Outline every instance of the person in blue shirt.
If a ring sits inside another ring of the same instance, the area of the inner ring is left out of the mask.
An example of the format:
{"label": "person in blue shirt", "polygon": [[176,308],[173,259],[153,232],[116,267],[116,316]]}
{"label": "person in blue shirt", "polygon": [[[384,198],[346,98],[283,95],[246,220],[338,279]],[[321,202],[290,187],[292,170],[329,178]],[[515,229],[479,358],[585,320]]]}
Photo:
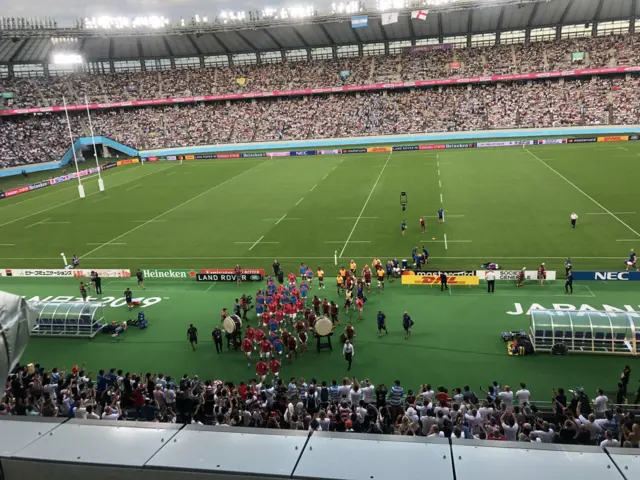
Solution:
{"label": "person in blue shirt", "polygon": [[565,275],[568,275],[569,272],[572,268],[572,264],[571,257],[567,257],[566,261],[565,262]]}
{"label": "person in blue shirt", "polygon": [[306,299],[308,294],[308,290],[309,286],[305,279],[303,280],[300,285],[300,294],[302,298],[305,302],[306,304]]}
{"label": "person in blue shirt", "polygon": [[304,263],[301,263],[300,268],[300,274],[301,278],[305,278],[306,277],[307,267]]}
{"label": "person in blue shirt", "polygon": [[387,278],[390,282],[393,275],[393,272],[394,266],[392,261],[388,261],[386,265]]}
{"label": "person in blue shirt", "polygon": [[443,223],[444,221],[444,211],[445,211],[441,206],[438,210],[437,214],[438,216],[438,223]]}
{"label": "person in blue shirt", "polygon": [[406,220],[403,220],[402,225],[401,223],[401,228],[402,236],[405,236],[405,232],[407,227],[406,224]]}
{"label": "person in blue shirt", "polygon": [[402,320],[402,324],[405,331],[405,339],[409,339],[409,338],[411,334],[411,327],[414,323],[406,310],[403,314]]}
{"label": "person in blue shirt", "polygon": [[388,331],[386,327],[386,317],[384,313],[380,310],[379,309],[377,316],[377,325],[379,332],[379,337],[382,336],[383,329],[388,336]]}
{"label": "person in blue shirt", "polygon": [[416,253],[413,257],[414,265],[415,270],[418,271],[420,270],[421,262],[421,256]]}
{"label": "person in blue shirt", "polygon": [[417,246],[412,249],[412,257],[415,257],[417,253],[418,249],[418,247]]}
{"label": "person in blue shirt", "polygon": [[96,391],[98,392],[102,392],[106,391],[108,384],[108,380],[106,376],[104,374],[104,370],[100,369],[98,374],[96,387]]}
{"label": "person in blue shirt", "polygon": [[629,256],[629,260],[626,262],[626,270],[628,271],[630,267],[638,268],[637,267],[637,262],[636,264],[637,258],[635,250],[636,249],[631,249]]}
{"label": "person in blue shirt", "polygon": [[426,247],[422,246],[422,250],[423,262],[425,265],[428,264],[429,253]]}

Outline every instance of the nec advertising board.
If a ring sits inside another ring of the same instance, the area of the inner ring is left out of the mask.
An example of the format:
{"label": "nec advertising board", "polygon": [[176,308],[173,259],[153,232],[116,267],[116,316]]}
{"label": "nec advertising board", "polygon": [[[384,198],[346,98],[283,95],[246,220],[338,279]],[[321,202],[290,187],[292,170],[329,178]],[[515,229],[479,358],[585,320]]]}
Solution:
{"label": "nec advertising board", "polygon": [[310,151],[292,151],[290,152],[290,156],[305,156],[316,155],[317,151],[313,150],[314,151],[308,150]]}
{"label": "nec advertising board", "polygon": [[[478,270],[477,275],[482,279],[486,278],[486,275],[491,272],[495,274],[496,280],[505,281],[513,281],[517,280],[520,272],[519,270]],[[537,270],[525,270],[525,280],[537,280]],[[546,271],[546,280],[557,280],[557,275],[556,271]]]}
{"label": "nec advertising board", "polygon": [[631,272],[627,271],[615,272],[609,272],[603,271],[599,272],[589,271],[575,271],[573,274],[573,279],[579,281],[640,281],[640,272]]}
{"label": "nec advertising board", "polygon": [[603,137],[597,137],[597,142],[613,142],[626,141],[630,138],[627,136],[605,136]]}

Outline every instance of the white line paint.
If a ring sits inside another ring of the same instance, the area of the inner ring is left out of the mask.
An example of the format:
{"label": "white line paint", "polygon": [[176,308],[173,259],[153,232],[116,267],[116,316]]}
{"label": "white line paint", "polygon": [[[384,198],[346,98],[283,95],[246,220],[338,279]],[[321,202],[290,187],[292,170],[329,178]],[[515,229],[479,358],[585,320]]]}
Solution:
{"label": "white line paint", "polygon": [[30,225],[25,227],[25,229],[27,229],[40,224],[46,221],[50,220],[50,218],[46,218],[48,219],[45,219]]}
{"label": "white line paint", "polygon": [[557,175],[587,198],[590,200],[600,208],[609,214],[615,219],[638,237],[640,237],[640,234],[617,216],[585,192],[555,169],[546,163],[536,155],[529,150],[525,146],[525,151],[538,160],[542,164]]}
{"label": "white line paint", "polygon": [[177,173],[179,172],[171,172],[166,175],[169,176]]}
{"label": "white line paint", "polygon": [[443,203],[443,196],[441,192],[440,197],[440,202]]}
{"label": "white line paint", "polygon": [[4,243],[0,244],[0,246],[13,246],[16,244],[7,244]]}
{"label": "white line paint", "polygon": [[181,203],[145,222],[135,227],[112,239],[101,246],[95,248],[81,256],[80,258],[85,258],[108,244],[116,241],[148,224],[158,220],[162,217],[203,196],[218,188],[227,184],[254,170],[258,166],[263,164],[261,163],[232,177]]}
{"label": "white line paint", "polygon": [[260,237],[249,249],[249,251],[253,249],[264,237],[264,236]]}
{"label": "white line paint", "polygon": [[337,165],[333,167],[332,170],[332,171],[336,169],[337,167]]}
{"label": "white line paint", "polygon": [[300,204],[304,199],[304,197],[300,199],[295,205],[296,206]]}
{"label": "white line paint", "polygon": [[313,186],[310,191],[313,191],[317,186],[317,184]]}
{"label": "white line paint", "polygon": [[327,178],[329,174],[326,174],[323,178],[323,180]]}
{"label": "white line paint", "polygon": [[135,185],[130,187],[125,190],[128,191],[129,191],[139,187],[141,185],[139,184],[137,185]]}
{"label": "white line paint", "polygon": [[339,255],[341,258],[363,214],[372,196],[379,181],[382,176],[391,157],[393,152],[391,152],[388,157],[373,186],[362,208],[358,217],[355,222],[353,227]]}
{"label": "white line paint", "polygon": [[625,151],[628,151],[628,149],[620,146],[618,148]]}
{"label": "white line paint", "polygon": [[[323,243],[330,244],[341,244],[344,242],[342,241],[326,241]],[[363,241],[351,240],[350,243],[371,243],[371,241]]]}
{"label": "white line paint", "polygon": [[286,212],[276,223],[275,225],[277,225],[287,216]]}
{"label": "white line paint", "polygon": [[164,223],[167,221],[165,220],[154,220],[150,221],[142,220],[134,220],[131,222],[136,223]]}
{"label": "white line paint", "polygon": [[[637,213],[635,212],[612,212],[616,215],[634,215]],[[586,215],[609,215],[609,213],[605,212],[595,212],[591,213],[586,213]]]}
{"label": "white line paint", "polygon": [[[99,245],[103,245],[103,243],[86,243],[86,245],[92,245],[94,246]],[[126,243],[122,242],[118,243],[111,243],[108,245],[126,245]]]}
{"label": "white line paint", "polygon": [[[0,225],[0,227],[3,227],[33,216],[38,215],[51,210],[71,203],[80,199],[77,197],[67,201],[27,215],[11,220]],[[132,181],[137,181],[146,176],[150,175],[170,169],[175,167],[175,165],[169,166],[171,167],[156,170],[130,180],[112,186],[109,188],[114,188],[131,182]],[[102,192],[95,192],[85,196],[87,197],[95,195]],[[40,198],[40,196],[36,196],[38,197],[33,198]]]}
{"label": "white line paint", "polygon": [[439,168],[437,172],[438,176],[440,176],[440,172]]}
{"label": "white line paint", "polygon": [[437,181],[439,182],[439,187],[442,188],[441,180]]}
{"label": "white line paint", "polygon": [[618,239],[615,241],[620,242],[638,242],[639,239]]}
{"label": "white line paint", "polygon": [[[337,217],[337,219],[344,220],[355,220],[359,217]],[[377,216],[368,217],[362,216],[364,217],[360,217],[361,220],[370,219],[377,219],[381,218]]]}
{"label": "white line paint", "polygon": [[[439,160],[438,162],[437,160],[436,164],[439,168],[440,165]],[[438,159],[438,156],[437,157]]]}
{"label": "white line paint", "polygon": [[41,223],[44,225],[48,225],[61,224],[70,224],[73,222],[67,221],[46,221]]}
{"label": "white line paint", "polygon": [[596,296],[589,286],[587,285],[583,285],[587,288],[591,295],[591,297],[596,297]]}
{"label": "white line paint", "polygon": [[444,237],[445,250],[446,249],[448,249],[447,236],[445,232]]}
{"label": "white line paint", "polygon": [[[91,260],[196,260],[234,260],[238,259],[255,260],[273,260],[273,256],[265,257],[240,256],[214,257],[111,257],[95,257]],[[543,258],[546,260],[566,260],[566,256],[560,257],[550,257],[542,255],[531,257],[504,257],[492,255],[482,255],[484,256],[458,257],[454,256],[440,257],[430,256],[430,259],[455,260],[485,260],[489,258],[503,260],[539,260]],[[56,257],[0,257],[0,260],[60,260],[60,256]],[[298,256],[292,257],[288,257],[278,256],[278,259],[297,260],[302,259],[317,260],[334,259],[334,256],[302,257]],[[572,259],[597,260],[619,260],[621,256],[605,257],[586,257],[572,256]],[[387,255],[380,255],[376,254],[380,258],[399,258],[405,256],[401,254]],[[350,257],[356,259],[372,259],[372,254],[366,256],[356,257]]]}

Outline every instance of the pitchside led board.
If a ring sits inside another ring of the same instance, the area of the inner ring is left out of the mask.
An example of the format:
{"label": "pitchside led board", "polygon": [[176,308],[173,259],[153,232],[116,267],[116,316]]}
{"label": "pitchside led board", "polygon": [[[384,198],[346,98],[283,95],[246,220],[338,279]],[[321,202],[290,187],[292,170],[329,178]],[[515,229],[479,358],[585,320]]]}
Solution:
{"label": "pitchside led board", "polygon": [[[401,281],[402,285],[427,285],[431,286],[436,285],[441,285],[440,272],[405,271],[403,272]],[[447,284],[451,286],[479,286],[479,277],[477,276],[475,271],[445,271],[447,278]]]}
{"label": "pitchside led board", "polygon": [[614,272],[608,271],[602,271],[598,272],[592,271],[577,271],[573,273],[573,280],[578,281],[640,281],[640,272],[624,271]]}
{"label": "pitchside led board", "polygon": [[[234,269],[202,269],[196,275],[196,281],[201,282],[237,282],[237,276]],[[263,280],[265,276],[264,270],[260,269],[250,270],[244,268],[241,272],[241,276],[240,280],[243,282],[258,282]]]}

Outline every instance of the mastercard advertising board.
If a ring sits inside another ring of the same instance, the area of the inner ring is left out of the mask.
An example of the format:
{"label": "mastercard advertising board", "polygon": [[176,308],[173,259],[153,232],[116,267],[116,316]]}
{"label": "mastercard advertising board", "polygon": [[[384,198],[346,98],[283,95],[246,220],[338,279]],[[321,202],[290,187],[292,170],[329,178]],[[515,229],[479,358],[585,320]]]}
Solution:
{"label": "mastercard advertising board", "polygon": [[[402,276],[402,280],[401,281],[402,285],[440,285],[440,277],[437,275],[417,275],[413,272],[405,271]],[[450,286],[479,286],[479,276],[469,276],[447,275],[447,284]]]}

